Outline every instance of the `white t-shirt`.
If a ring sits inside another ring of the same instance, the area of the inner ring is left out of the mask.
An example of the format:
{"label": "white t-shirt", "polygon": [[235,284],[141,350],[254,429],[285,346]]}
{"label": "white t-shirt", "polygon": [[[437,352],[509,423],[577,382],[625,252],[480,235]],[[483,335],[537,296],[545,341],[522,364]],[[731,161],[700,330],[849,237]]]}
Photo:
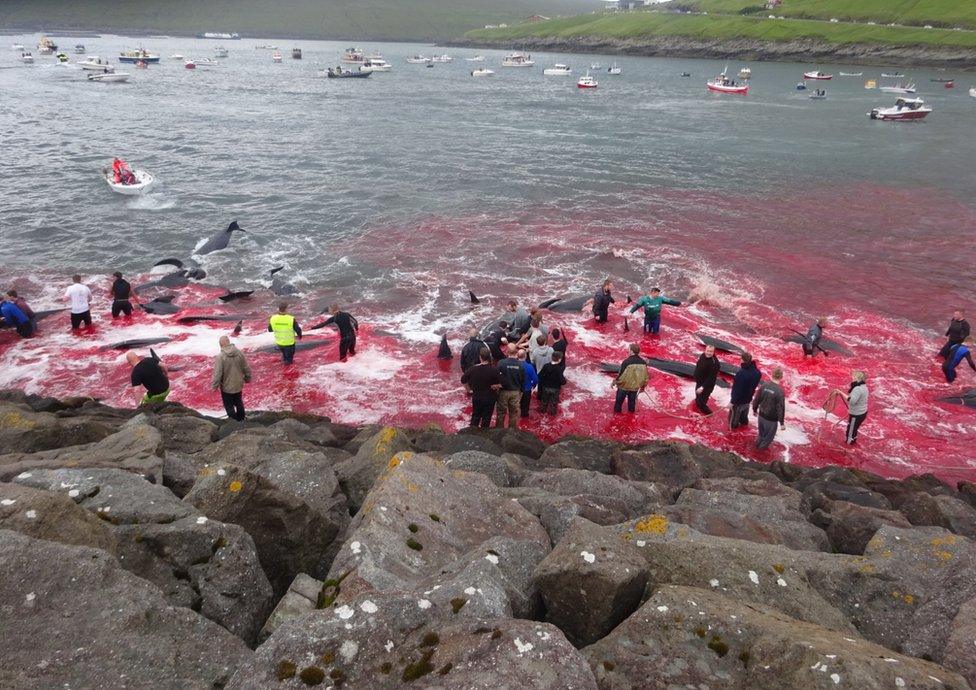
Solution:
{"label": "white t-shirt", "polygon": [[90,289],[85,285],[78,283],[73,283],[66,291],[65,295],[70,301],[70,312],[74,314],[84,313],[90,309],[89,303],[92,296]]}

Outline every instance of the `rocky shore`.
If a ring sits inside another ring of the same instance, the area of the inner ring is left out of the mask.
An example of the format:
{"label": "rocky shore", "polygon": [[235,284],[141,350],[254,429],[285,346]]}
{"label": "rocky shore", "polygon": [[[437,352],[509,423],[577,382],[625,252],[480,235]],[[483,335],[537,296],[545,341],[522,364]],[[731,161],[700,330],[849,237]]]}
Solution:
{"label": "rocky shore", "polygon": [[630,39],[618,39],[602,36],[579,36],[570,38],[554,37],[529,37],[512,40],[487,41],[483,39],[460,38],[445,44],[452,47],[510,49],[551,52],[632,55],[638,56],[792,62],[823,64],[832,63],[859,65],[885,65],[964,69],[976,69],[976,51],[958,48],[944,48],[915,46],[840,44],[808,40],[773,42],[744,39],[721,40],[699,39],[677,36],[652,36]]}
{"label": "rocky shore", "polygon": [[571,436],[547,445],[529,433],[503,430],[446,434],[435,428],[348,427],[314,415],[263,412],[242,423],[211,419],[172,402],[126,411],[83,399],[57,401],[6,390],[0,393],[0,581],[0,686],[7,688],[553,688],[971,688],[976,678],[976,484],[949,486],[928,474],[897,481],[854,470],[756,463],[703,447],[661,441],[635,446]]}

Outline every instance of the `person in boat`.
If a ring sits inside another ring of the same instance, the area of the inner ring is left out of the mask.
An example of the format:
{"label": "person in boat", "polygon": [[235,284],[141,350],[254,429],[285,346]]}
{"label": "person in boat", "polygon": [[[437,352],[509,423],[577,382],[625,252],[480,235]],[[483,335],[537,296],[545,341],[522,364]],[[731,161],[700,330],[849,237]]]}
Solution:
{"label": "person in boat", "polygon": [[720,369],[720,363],[716,355],[714,346],[708,345],[696,364],[694,373],[696,397],[695,402],[697,409],[706,416],[712,414],[712,410],[708,407],[708,400],[715,387]]}
{"label": "person in boat", "polygon": [[463,374],[473,367],[479,365],[481,349],[489,346],[479,337],[479,333],[477,329],[473,328],[469,332],[469,339],[462,349],[460,356],[460,366]]}
{"label": "person in boat", "polygon": [[31,323],[32,331],[36,333],[37,327],[37,320],[36,315],[24,298],[20,297],[15,289],[9,289],[6,294],[9,300],[13,302],[27,317]]}
{"label": "person in boat", "polygon": [[639,308],[644,307],[644,317],[643,330],[645,333],[658,334],[660,327],[662,305],[681,306],[681,301],[662,296],[660,288],[655,287],[650,290],[649,294],[641,297],[634,303],[629,312],[634,314]]}
{"label": "person in boat", "polygon": [[859,428],[866,418],[868,410],[868,389],[866,383],[866,374],[862,371],[856,370],[851,372],[851,382],[847,394],[836,388],[833,394],[843,399],[848,408],[848,421],[845,440],[848,445],[856,444]]}
{"label": "person in boat", "polygon": [[595,318],[598,323],[605,323],[608,319],[608,311],[611,304],[616,303],[612,295],[612,281],[608,278],[595,294],[592,309]]}
{"label": "person in boat", "polygon": [[946,380],[950,383],[954,382],[957,376],[956,369],[965,359],[971,368],[976,372],[976,365],[973,360],[971,352],[973,348],[974,342],[973,337],[969,337],[961,343],[954,345],[950,349],[948,356],[942,367]]}
{"label": "person in boat", "polygon": [[115,279],[110,288],[110,295],[113,300],[111,308],[111,312],[113,319],[123,314],[127,317],[131,316],[133,308],[131,303],[132,293],[132,289],[130,283],[123,278],[123,274],[117,271],[113,275]]}
{"label": "person in boat", "polygon": [[331,316],[322,324],[323,326],[334,325],[338,328],[340,336],[339,349],[339,357],[340,361],[345,362],[348,356],[354,356],[356,353],[356,344],[359,325],[357,320],[350,314],[340,310],[340,306],[334,302],[330,307]]}
{"label": "person in boat", "polygon": [[135,184],[136,180],[134,175],[128,165],[123,160],[116,158],[113,162],[113,178],[116,184],[128,185]]}
{"label": "person in boat", "polygon": [[333,75],[335,74],[335,70],[331,67],[329,67],[327,71],[327,72],[329,75]]}
{"label": "person in boat", "polygon": [[741,356],[741,363],[739,371],[734,375],[731,392],[729,416],[729,425],[730,431],[748,424],[749,405],[753,398],[762,376],[761,372],[754,361],[751,353],[745,352]]}
{"label": "person in boat", "polygon": [[33,334],[34,330],[33,325],[30,319],[12,300],[6,299],[0,301],[0,316],[2,316],[4,322],[14,327],[20,337],[26,338]]}
{"label": "person in boat", "polygon": [[823,330],[827,325],[827,318],[821,317],[810,328],[804,338],[802,345],[804,357],[813,357],[818,349],[823,349],[818,345],[823,335]]}
{"label": "person in boat", "polygon": [[502,380],[498,367],[492,364],[492,355],[488,347],[483,347],[478,351],[479,363],[466,370],[462,376],[461,381],[472,396],[472,414],[469,426],[473,428],[489,428],[496,405],[498,393],[502,386]]}
{"label": "person in boat", "polygon": [[781,386],[783,375],[782,369],[776,368],[772,371],[771,380],[762,384],[752,403],[752,410],[757,416],[759,430],[755,446],[759,449],[767,448],[772,444],[777,432],[777,423],[780,429],[785,429],[785,394]]}
{"label": "person in boat", "polygon": [[165,366],[157,357],[153,356],[142,358],[132,350],[126,354],[126,359],[132,367],[130,381],[131,387],[143,386],[146,391],[140,402],[140,406],[155,402],[164,402],[170,393],[169,386],[168,372]]}
{"label": "person in boat", "polygon": [[628,412],[635,413],[638,394],[646,388],[649,378],[647,363],[640,355],[640,344],[633,343],[629,347],[630,355],[621,363],[618,376],[610,385],[616,389],[614,408],[614,414],[622,413],[624,399],[628,402]]}
{"label": "person in boat", "polygon": [[947,340],[937,355],[943,359],[947,359],[950,351],[953,346],[961,343],[970,336],[971,330],[970,325],[964,317],[962,310],[956,310],[953,314],[946,332],[945,333]]}
{"label": "person in boat", "polygon": [[302,329],[294,316],[288,313],[288,302],[280,302],[278,312],[269,318],[268,331],[273,333],[275,342],[282,354],[282,360],[286,366],[292,364],[296,347],[296,340],[303,337]]}

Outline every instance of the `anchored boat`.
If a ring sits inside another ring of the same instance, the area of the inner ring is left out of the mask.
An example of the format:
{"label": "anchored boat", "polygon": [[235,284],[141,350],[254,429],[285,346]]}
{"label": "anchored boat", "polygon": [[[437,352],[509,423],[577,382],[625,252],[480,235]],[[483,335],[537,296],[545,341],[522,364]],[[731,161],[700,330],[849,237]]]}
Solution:
{"label": "anchored boat", "polygon": [[876,120],[897,121],[906,121],[919,120],[923,119],[932,112],[932,109],[925,106],[923,100],[918,98],[900,98],[896,100],[895,106],[886,108],[875,108],[869,114],[870,119]]}

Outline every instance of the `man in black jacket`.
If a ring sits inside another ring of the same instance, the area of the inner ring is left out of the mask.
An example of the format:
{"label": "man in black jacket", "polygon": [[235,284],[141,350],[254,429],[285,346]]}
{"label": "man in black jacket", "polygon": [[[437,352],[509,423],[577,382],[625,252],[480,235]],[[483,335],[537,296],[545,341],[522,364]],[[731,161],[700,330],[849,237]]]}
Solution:
{"label": "man in black jacket", "polygon": [[785,394],[780,385],[784,374],[780,368],[775,368],[771,375],[772,380],[761,385],[752,404],[753,412],[757,415],[759,431],[756,443],[757,449],[764,449],[769,447],[776,436],[778,423],[780,429],[785,429]]}
{"label": "man in black jacket", "polygon": [[113,275],[115,279],[110,289],[110,293],[113,299],[111,310],[112,317],[116,318],[121,314],[127,316],[131,316],[133,310],[131,302],[132,289],[130,283],[124,279],[122,272],[115,272]]}
{"label": "man in black jacket", "polygon": [[496,427],[502,427],[507,416],[509,429],[517,429],[520,416],[521,399],[525,381],[525,375],[522,363],[516,356],[517,350],[515,344],[508,344],[507,349],[507,356],[497,363],[501,378],[501,389],[498,395],[497,406]]}
{"label": "man in black jacket", "polygon": [[965,319],[961,310],[956,310],[953,315],[946,332],[947,341],[941,349],[938,356],[944,359],[948,358],[949,353],[953,346],[960,344],[970,335],[971,331],[969,322]]}
{"label": "man in black jacket", "polygon": [[564,375],[563,356],[560,351],[553,351],[552,360],[544,365],[538,374],[539,384],[539,391],[538,395],[540,405],[539,409],[540,413],[556,414],[560,395],[561,387],[567,383]]}
{"label": "man in black jacket", "polygon": [[753,398],[756,389],[761,379],[761,374],[750,353],[742,353],[741,358],[741,365],[739,370],[733,378],[729,415],[729,429],[735,429],[748,424],[749,405]]}
{"label": "man in black jacket", "polygon": [[720,363],[715,354],[715,347],[707,346],[696,364],[694,375],[696,390],[696,396],[695,400],[697,409],[705,415],[709,415],[713,412],[708,406],[708,400],[715,386],[720,369]]}
{"label": "man in black jacket", "polygon": [[608,278],[596,293],[594,297],[592,310],[595,318],[598,323],[605,323],[608,319],[608,311],[611,304],[616,303],[612,295],[612,283]]}
{"label": "man in black jacket", "polygon": [[491,364],[491,353],[486,347],[479,350],[479,364],[467,369],[460,380],[472,394],[472,415],[469,427],[489,428],[496,403],[497,393],[502,384],[499,368]]}
{"label": "man in black jacket", "polygon": [[356,355],[356,344],[358,329],[358,321],[348,313],[340,310],[339,304],[332,304],[330,307],[331,316],[324,322],[320,326],[334,325],[338,328],[340,336],[339,349],[339,355],[340,361],[346,361],[347,357]]}
{"label": "man in black jacket", "polygon": [[487,348],[487,344],[479,338],[479,334],[477,329],[473,328],[469,332],[469,340],[464,346],[461,351],[460,358],[460,366],[463,373],[474,366],[478,365],[480,360],[480,353],[483,348]]}

